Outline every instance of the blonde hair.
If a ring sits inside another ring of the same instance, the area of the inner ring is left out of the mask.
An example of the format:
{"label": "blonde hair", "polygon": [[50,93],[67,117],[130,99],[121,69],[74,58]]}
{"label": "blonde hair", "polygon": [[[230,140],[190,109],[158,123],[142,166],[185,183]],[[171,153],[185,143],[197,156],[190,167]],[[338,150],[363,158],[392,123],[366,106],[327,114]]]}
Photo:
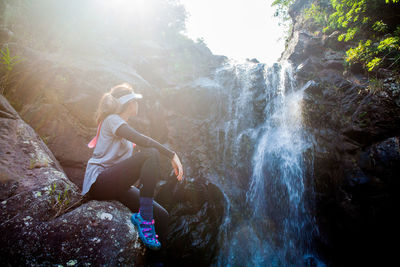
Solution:
{"label": "blonde hair", "polygon": [[100,100],[96,113],[95,118],[97,125],[109,115],[115,113],[117,114],[122,113],[126,109],[128,102],[122,105],[118,102],[117,98],[133,92],[132,86],[127,83],[122,83],[111,88],[109,92],[105,93]]}

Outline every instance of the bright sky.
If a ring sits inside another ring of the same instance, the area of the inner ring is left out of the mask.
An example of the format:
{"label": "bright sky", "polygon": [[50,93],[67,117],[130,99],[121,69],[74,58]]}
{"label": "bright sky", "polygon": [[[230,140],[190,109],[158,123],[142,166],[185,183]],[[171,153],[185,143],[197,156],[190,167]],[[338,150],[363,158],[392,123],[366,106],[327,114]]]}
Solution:
{"label": "bright sky", "polygon": [[187,22],[187,35],[194,40],[201,37],[214,54],[224,55],[230,58],[241,60],[245,58],[257,58],[260,62],[267,63],[275,62],[280,56],[284,48],[284,29],[278,25],[278,19],[273,17],[274,9],[271,5],[273,0],[179,0],[185,7],[189,15]]}

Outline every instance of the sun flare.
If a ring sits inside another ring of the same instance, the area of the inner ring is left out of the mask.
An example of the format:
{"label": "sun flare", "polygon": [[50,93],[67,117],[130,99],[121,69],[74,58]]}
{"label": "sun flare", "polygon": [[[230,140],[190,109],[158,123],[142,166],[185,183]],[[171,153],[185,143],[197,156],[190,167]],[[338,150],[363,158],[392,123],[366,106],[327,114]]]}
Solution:
{"label": "sun flare", "polygon": [[133,16],[141,18],[147,16],[152,16],[152,11],[155,7],[155,2],[150,0],[115,0],[111,1],[107,0],[102,0],[100,1],[94,1],[92,5],[96,6],[98,10],[99,8],[101,13],[107,12],[114,14],[118,18],[123,20]]}

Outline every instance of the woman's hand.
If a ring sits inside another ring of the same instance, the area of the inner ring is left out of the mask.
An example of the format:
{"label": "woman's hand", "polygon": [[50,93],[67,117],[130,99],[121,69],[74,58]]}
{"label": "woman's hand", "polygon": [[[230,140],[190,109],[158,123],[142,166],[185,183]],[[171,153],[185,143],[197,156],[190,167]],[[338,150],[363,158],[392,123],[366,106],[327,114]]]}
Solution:
{"label": "woman's hand", "polygon": [[177,175],[177,179],[180,181],[182,180],[183,174],[183,170],[182,165],[176,153],[175,154],[172,160],[171,161],[173,167],[175,172],[175,175]]}

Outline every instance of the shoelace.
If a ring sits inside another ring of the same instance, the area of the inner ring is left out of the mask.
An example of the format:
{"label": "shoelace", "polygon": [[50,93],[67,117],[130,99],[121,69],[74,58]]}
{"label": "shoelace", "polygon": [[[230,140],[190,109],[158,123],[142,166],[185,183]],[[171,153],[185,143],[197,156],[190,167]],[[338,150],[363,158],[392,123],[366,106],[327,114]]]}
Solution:
{"label": "shoelace", "polygon": [[[159,235],[155,234],[155,239],[153,236],[152,227],[143,228],[141,227],[143,233],[146,238],[151,238],[151,240],[157,243],[160,242],[157,240],[158,236]],[[141,226],[144,225],[154,225],[154,218],[151,222],[149,221],[144,220],[141,222]]]}

